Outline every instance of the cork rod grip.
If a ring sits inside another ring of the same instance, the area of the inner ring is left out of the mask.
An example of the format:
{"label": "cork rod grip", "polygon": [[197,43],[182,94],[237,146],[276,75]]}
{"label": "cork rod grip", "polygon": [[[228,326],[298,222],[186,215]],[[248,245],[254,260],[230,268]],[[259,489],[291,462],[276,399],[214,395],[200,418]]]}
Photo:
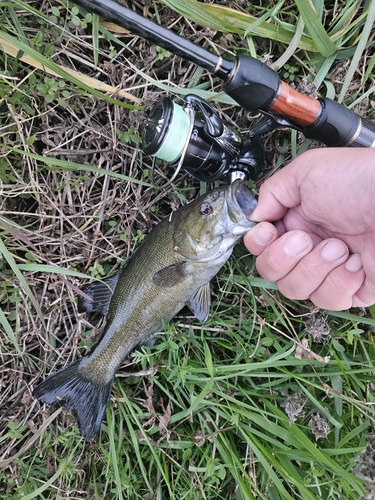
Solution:
{"label": "cork rod grip", "polygon": [[321,112],[321,104],[317,99],[301,94],[284,82],[280,82],[279,92],[275,100],[269,108],[269,111],[288,118],[301,127],[307,127],[315,123]]}

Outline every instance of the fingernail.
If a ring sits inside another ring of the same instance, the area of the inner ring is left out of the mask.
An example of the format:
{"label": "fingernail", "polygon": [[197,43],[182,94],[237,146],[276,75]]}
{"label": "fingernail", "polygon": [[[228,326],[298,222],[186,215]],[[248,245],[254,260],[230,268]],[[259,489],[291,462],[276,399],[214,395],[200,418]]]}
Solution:
{"label": "fingernail", "polygon": [[257,215],[257,208],[256,206],[255,210],[254,210],[249,218],[249,220],[256,222],[259,222],[260,221]]}
{"label": "fingernail", "polygon": [[321,251],[321,257],[328,262],[333,262],[339,259],[345,255],[348,251],[347,247],[344,243],[339,240],[330,240],[323,248]]}
{"label": "fingernail", "polygon": [[261,246],[265,246],[272,242],[274,238],[274,233],[271,231],[266,227],[262,225],[257,225],[256,227],[255,225],[254,236],[254,242]]}
{"label": "fingernail", "polygon": [[353,273],[360,271],[363,267],[361,258],[359,254],[352,254],[348,259],[345,264],[345,268],[349,271]]}
{"label": "fingernail", "polygon": [[284,243],[283,247],[286,254],[290,256],[298,256],[311,246],[311,240],[307,236],[302,233],[293,233],[287,237]]}

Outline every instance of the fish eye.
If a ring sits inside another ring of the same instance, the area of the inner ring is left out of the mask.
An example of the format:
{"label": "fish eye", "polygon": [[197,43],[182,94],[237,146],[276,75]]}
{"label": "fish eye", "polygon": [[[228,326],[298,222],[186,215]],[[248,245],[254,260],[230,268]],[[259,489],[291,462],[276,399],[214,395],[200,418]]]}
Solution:
{"label": "fish eye", "polygon": [[199,214],[203,216],[206,216],[211,214],[213,210],[213,209],[212,205],[207,202],[203,203],[202,203],[199,208]]}

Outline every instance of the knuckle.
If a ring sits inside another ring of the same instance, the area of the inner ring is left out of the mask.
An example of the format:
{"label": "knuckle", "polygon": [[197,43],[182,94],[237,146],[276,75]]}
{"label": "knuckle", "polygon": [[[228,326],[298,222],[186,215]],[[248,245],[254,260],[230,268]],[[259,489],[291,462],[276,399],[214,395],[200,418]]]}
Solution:
{"label": "knuckle", "polygon": [[289,269],[285,267],[285,262],[281,261],[274,256],[268,249],[264,249],[266,250],[257,258],[256,265],[257,269],[262,276],[272,281],[277,281],[288,273]]}
{"label": "knuckle", "polygon": [[360,285],[356,280],[350,281],[343,276],[338,272],[332,272],[315,292],[311,295],[310,299],[317,307],[334,310],[342,310],[351,308],[353,303],[353,298]]}
{"label": "knuckle", "polygon": [[315,294],[314,292],[310,298],[311,302],[316,306],[321,309],[327,309],[337,311],[348,309],[352,306],[352,297],[336,297],[328,296],[324,294],[320,295],[319,293]]}
{"label": "knuckle", "polygon": [[287,298],[297,300],[305,300],[309,298],[309,294],[306,290],[302,290],[300,286],[295,281],[291,281],[287,279],[282,279],[277,282],[279,291]]}
{"label": "knuckle", "polygon": [[319,274],[319,270],[316,266],[309,264],[308,259],[302,259],[298,264],[298,265],[289,275],[278,281],[278,287],[282,294],[289,298],[300,300],[305,300],[309,298],[311,294],[321,285],[325,278],[325,273],[323,276]]}

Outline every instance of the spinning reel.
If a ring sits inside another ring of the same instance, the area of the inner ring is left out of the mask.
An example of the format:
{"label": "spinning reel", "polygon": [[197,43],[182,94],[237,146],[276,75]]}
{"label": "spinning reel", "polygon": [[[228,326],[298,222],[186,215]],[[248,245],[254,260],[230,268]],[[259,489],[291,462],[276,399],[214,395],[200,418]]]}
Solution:
{"label": "spinning reel", "polygon": [[182,168],[192,176],[201,181],[210,182],[217,180],[227,174],[230,182],[237,178],[245,178],[256,179],[263,169],[265,164],[263,143],[257,136],[244,141],[239,134],[220,118],[216,111],[205,101],[196,95],[187,95],[186,100],[186,106],[183,108],[168,98],[156,103],[149,115],[145,125],[142,140],[143,149],[146,154],[151,155],[172,165],[175,169],[172,177],[164,186],[173,181]]}

